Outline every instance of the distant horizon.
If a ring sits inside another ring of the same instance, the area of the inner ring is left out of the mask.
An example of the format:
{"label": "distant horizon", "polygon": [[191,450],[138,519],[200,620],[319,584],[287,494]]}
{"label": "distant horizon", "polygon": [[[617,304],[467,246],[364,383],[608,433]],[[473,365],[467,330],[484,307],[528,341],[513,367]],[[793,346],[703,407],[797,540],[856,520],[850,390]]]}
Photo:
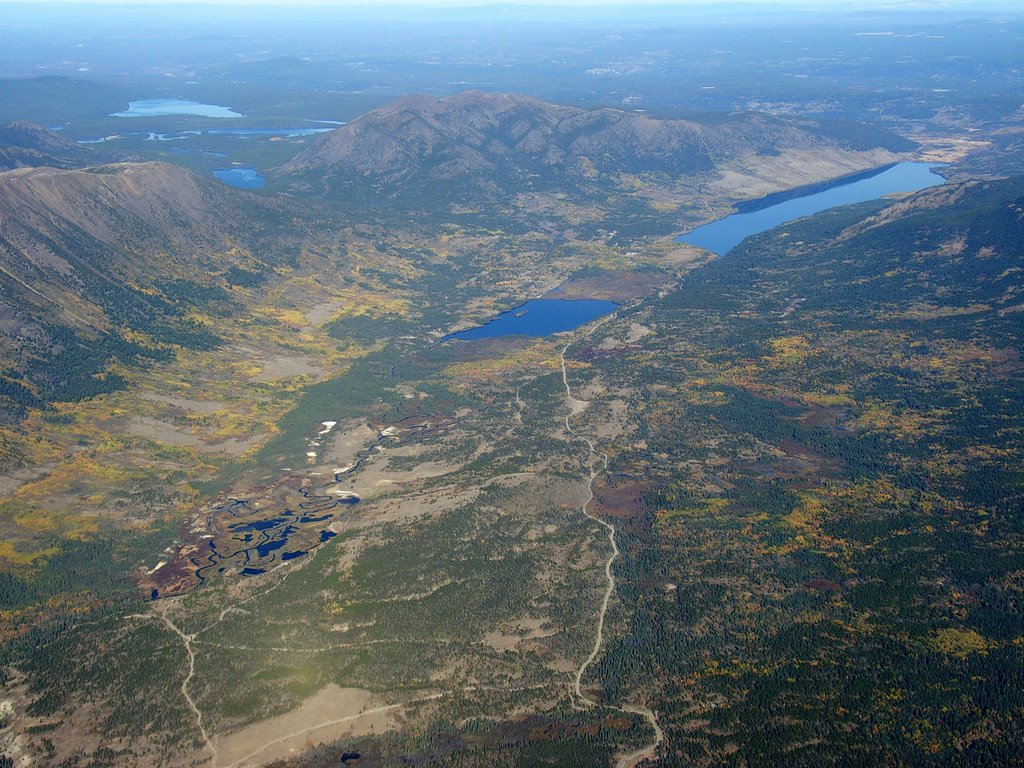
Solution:
{"label": "distant horizon", "polygon": [[293,4],[284,0],[0,0],[0,6],[86,5],[136,7],[190,5],[215,6],[305,8],[357,8],[361,9],[506,7],[511,6],[558,8],[582,8],[593,7],[633,9],[646,7],[675,8],[707,8],[713,6],[781,6],[821,12],[866,8],[899,11],[913,10],[934,11],[960,9],[999,8],[1009,10],[1024,10],[1011,0],[858,0],[837,0],[826,2],[819,0],[643,0],[637,4],[622,0],[399,0],[380,2],[369,0],[301,0]]}

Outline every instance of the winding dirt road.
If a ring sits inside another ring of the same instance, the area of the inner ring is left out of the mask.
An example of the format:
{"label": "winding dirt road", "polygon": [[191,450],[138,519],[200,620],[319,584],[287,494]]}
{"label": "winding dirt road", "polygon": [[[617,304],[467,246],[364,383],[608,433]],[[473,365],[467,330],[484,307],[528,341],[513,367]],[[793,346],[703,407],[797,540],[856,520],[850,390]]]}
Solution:
{"label": "winding dirt road", "polygon": [[212,763],[217,765],[218,753],[217,748],[207,732],[203,720],[203,714],[189,693],[189,685],[194,675],[195,669],[195,657],[192,647],[192,643],[195,638],[194,635],[187,635],[168,617],[164,611],[154,610],[154,614],[171,630],[180,637],[186,649],[188,660],[188,672],[181,685],[181,692],[190,708],[196,717],[197,725],[207,748],[210,752]]}
{"label": "winding dirt road", "polygon": [[[581,511],[587,517],[607,529],[611,552],[605,564],[606,588],[599,609],[594,644],[590,653],[577,670],[574,682],[574,707],[581,710],[599,706],[598,702],[583,694],[582,679],[587,670],[597,658],[603,644],[604,626],[609,605],[615,590],[614,563],[620,554],[614,525],[590,513],[589,507],[595,496],[593,488],[594,482],[600,473],[608,468],[609,459],[607,454],[597,450],[592,439],[576,431],[571,425],[571,417],[585,411],[589,402],[577,399],[573,394],[568,379],[565,355],[572,344],[580,339],[589,337],[599,328],[615,317],[614,313],[589,328],[583,336],[568,341],[560,352],[560,365],[569,411],[565,416],[564,423],[568,434],[587,445],[590,473],[587,485],[587,498],[581,503]],[[642,715],[654,729],[655,737],[651,743],[620,757],[616,763],[616,768],[633,768],[648,759],[656,757],[657,749],[664,740],[664,734],[653,711],[638,704],[626,704],[619,707],[608,707],[621,712]]]}
{"label": "winding dirt road", "polygon": [[[573,343],[588,337],[616,316],[611,314],[592,326],[583,335],[567,341],[560,353],[561,373],[569,410],[563,419],[567,435],[587,445],[589,474],[586,486],[587,492],[580,508],[585,516],[606,529],[611,551],[604,567],[606,586],[599,608],[593,646],[589,654],[576,671],[572,688],[574,708],[582,710],[598,707],[643,717],[655,731],[653,741],[616,759],[616,768],[634,768],[649,759],[656,758],[657,749],[664,740],[664,734],[653,711],[641,705],[628,703],[620,706],[604,705],[586,695],[582,687],[583,678],[590,666],[597,660],[604,642],[604,631],[607,613],[616,585],[613,566],[620,554],[614,525],[592,514],[588,509],[594,498],[594,483],[597,477],[609,467],[609,456],[598,450],[593,440],[572,428],[572,418],[584,412],[590,403],[574,396],[568,378],[566,355]],[[195,671],[195,657],[192,646],[194,642],[207,644],[195,636],[186,634],[167,616],[165,610],[154,609],[153,614],[135,615],[126,618],[158,618],[182,640],[188,657],[188,671],[181,685],[181,692],[195,718],[213,766],[218,766],[218,749],[205,728],[203,715],[190,694],[189,687]],[[286,740],[310,731],[354,720],[364,716],[402,708],[405,704],[392,704],[357,714],[308,726],[267,743],[225,768],[234,768]],[[230,610],[241,610],[242,604],[262,595],[264,591],[222,610],[215,624],[223,620]],[[520,412],[524,405],[517,389],[515,403],[515,416],[521,418]],[[297,567],[288,570],[283,578],[265,591],[273,591]],[[424,700],[444,696],[438,693],[427,696]]]}

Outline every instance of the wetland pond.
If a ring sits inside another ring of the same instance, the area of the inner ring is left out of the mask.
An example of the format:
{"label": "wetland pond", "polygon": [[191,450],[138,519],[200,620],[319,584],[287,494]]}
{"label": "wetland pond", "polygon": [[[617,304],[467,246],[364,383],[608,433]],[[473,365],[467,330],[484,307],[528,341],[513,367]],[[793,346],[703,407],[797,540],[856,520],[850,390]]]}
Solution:
{"label": "wetland pond", "polygon": [[572,330],[615,310],[618,306],[615,302],[603,300],[534,299],[499,314],[483,325],[449,334],[441,340],[469,340],[517,335],[539,337]]}
{"label": "wetland pond", "polygon": [[934,172],[935,164],[916,162],[901,162],[883,169],[871,171],[837,180],[830,184],[810,186],[803,195],[800,189],[775,194],[753,201],[745,201],[737,205],[739,212],[699,227],[675,239],[679,241],[723,255],[748,237],[773,228],[781,224],[820,212],[834,207],[873,200],[889,194],[913,192],[944,183],[945,179]]}

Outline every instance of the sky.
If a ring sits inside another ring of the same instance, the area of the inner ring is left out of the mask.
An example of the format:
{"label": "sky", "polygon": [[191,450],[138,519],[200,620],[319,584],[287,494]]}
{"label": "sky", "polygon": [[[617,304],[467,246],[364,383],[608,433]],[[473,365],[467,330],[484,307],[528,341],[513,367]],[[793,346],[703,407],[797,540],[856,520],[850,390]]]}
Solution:
{"label": "sky", "polygon": [[636,0],[632,2],[628,0],[290,0],[14,0],[18,5],[37,5],[58,3],[117,5],[169,5],[192,4],[216,5],[307,6],[342,7],[349,6],[372,7],[418,6],[422,7],[500,5],[572,6],[582,7],[599,5],[606,6],[652,5],[673,6],[758,5],[793,6],[825,10],[836,6],[906,8],[948,8],[952,7],[1013,5],[1012,0]]}
{"label": "sky", "polygon": [[63,5],[132,6],[139,8],[181,5],[217,7],[340,8],[386,9],[399,8],[455,8],[489,6],[543,6],[565,8],[618,7],[624,10],[641,7],[710,9],[716,6],[744,6],[759,8],[772,6],[799,12],[823,13],[865,10],[914,11],[969,10],[973,12],[1021,12],[1024,7],[1022,0],[0,0],[0,6],[27,8]]}

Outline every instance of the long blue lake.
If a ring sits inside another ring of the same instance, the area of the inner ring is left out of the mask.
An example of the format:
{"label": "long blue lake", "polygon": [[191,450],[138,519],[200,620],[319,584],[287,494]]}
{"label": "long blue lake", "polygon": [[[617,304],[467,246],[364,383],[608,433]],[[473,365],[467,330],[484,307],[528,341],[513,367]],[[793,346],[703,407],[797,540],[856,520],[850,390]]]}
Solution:
{"label": "long blue lake", "polygon": [[484,325],[447,335],[443,340],[455,339],[468,340],[516,335],[541,337],[556,333],[572,330],[592,320],[614,311],[618,305],[611,301],[595,300],[535,299],[502,313]]}
{"label": "long blue lake", "polygon": [[[677,242],[683,242],[723,255],[748,237],[788,222],[838,206],[869,201],[894,193],[912,192],[945,183],[945,179],[934,172],[931,164],[915,162],[901,162],[870,176],[859,175],[853,179],[838,182],[829,188],[761,207],[756,200],[739,205],[744,211],[704,225],[676,238]],[[770,196],[763,201],[768,202],[779,196]]]}

